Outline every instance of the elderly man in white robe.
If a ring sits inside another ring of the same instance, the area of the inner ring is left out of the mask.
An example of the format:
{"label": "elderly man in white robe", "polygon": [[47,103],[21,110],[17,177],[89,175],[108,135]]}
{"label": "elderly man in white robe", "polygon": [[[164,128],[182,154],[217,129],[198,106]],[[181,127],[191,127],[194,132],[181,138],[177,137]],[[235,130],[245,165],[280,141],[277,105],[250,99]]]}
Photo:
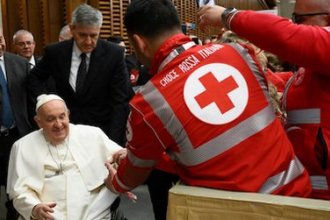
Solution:
{"label": "elderly man in white robe", "polygon": [[56,95],[42,95],[38,97],[35,120],[40,128],[39,130],[29,134],[16,142],[13,146],[11,153],[9,167],[7,192],[13,201],[14,206],[20,214],[22,219],[41,219],[45,220],[56,219],[85,220],[110,219],[111,215],[110,210],[111,205],[118,195],[112,193],[104,186],[104,180],[107,176],[108,172],[104,164],[113,153],[121,149],[116,143],[110,140],[99,128],[90,126],[80,125],[74,125],[69,123],[69,112],[63,99]]}

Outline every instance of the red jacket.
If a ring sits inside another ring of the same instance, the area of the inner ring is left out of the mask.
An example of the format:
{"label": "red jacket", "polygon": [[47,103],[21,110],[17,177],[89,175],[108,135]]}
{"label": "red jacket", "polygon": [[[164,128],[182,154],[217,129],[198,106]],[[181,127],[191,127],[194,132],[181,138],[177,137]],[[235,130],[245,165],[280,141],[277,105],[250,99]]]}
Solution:
{"label": "red jacket", "polygon": [[267,70],[265,73],[267,79],[272,83],[273,83],[279,93],[283,93],[284,92],[286,83],[287,83],[292,76],[294,74],[291,72],[273,72],[272,70],[268,69]]}
{"label": "red jacket", "polygon": [[330,36],[329,27],[324,28],[312,26],[296,25],[286,19],[271,15],[261,14],[247,11],[238,13],[231,22],[231,29],[236,33],[265,50],[273,53],[279,56],[282,60],[286,60],[304,68],[300,68],[288,84],[284,96],[284,107],[287,113],[286,130],[298,157],[309,172],[310,177],[313,189],[312,198],[330,199],[330,83],[330,61],[329,57],[330,45]]}
{"label": "red jacket", "polygon": [[260,68],[256,63],[249,50],[238,45],[231,45],[209,44],[205,46],[195,46],[189,38],[179,33],[162,44],[155,56],[151,65],[150,72],[157,73],[140,91],[131,101],[131,112],[128,125],[128,156],[118,168],[118,172],[113,182],[115,189],[121,192],[131,189],[142,183],[165,151],[177,162],[178,174],[186,184],[228,190],[299,196],[309,196],[310,186],[307,173],[295,156],[291,144],[287,138],[279,120],[275,117],[266,88],[266,81]]}

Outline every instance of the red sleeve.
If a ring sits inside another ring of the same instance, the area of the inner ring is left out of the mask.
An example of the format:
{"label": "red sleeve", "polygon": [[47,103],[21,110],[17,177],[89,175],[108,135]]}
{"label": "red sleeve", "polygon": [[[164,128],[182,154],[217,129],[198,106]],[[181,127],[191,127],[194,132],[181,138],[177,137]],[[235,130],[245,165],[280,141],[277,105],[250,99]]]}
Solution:
{"label": "red sleeve", "polygon": [[243,11],[236,14],[231,24],[231,30],[235,32],[239,35],[245,38],[257,46],[265,50],[277,55],[282,59],[303,67],[308,68],[321,73],[330,74],[330,64],[328,54],[330,47],[330,32],[325,28],[315,26],[299,25],[294,24],[288,19],[270,14],[253,12],[254,11]]}
{"label": "red sleeve", "polygon": [[265,73],[267,79],[276,87],[278,92],[284,92],[285,87],[286,83],[287,82],[283,80],[279,75],[279,74],[273,72],[269,69],[267,69],[267,71]]}
{"label": "red sleeve", "polygon": [[177,173],[176,163],[164,152],[164,153],[161,159],[156,167],[156,169],[166,172],[174,174],[178,174]]}
{"label": "red sleeve", "polygon": [[164,147],[157,134],[156,129],[147,122],[142,114],[133,108],[127,125],[127,145],[128,155],[125,159],[120,165],[117,171],[117,174],[113,181],[114,188],[119,192],[124,192],[132,189],[143,183],[149,175],[152,170],[158,163],[161,159],[164,152]]}

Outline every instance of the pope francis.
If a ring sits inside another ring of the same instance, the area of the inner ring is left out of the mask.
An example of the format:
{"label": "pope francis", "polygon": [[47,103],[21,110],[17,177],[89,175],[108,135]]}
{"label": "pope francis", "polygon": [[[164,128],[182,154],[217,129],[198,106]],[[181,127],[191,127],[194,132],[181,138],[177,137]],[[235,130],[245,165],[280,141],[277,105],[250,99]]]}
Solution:
{"label": "pope francis", "polygon": [[104,186],[104,180],[107,176],[108,172],[104,164],[113,153],[122,148],[112,141],[97,127],[81,125],[74,125],[69,123],[69,112],[63,99],[56,95],[42,95],[38,97],[35,120],[40,128],[39,130],[29,134],[16,142],[12,147],[9,165],[7,192],[13,201],[14,206],[21,216],[20,219],[41,219],[48,220],[52,219],[87,220],[110,219],[111,215],[110,210],[111,205],[118,195],[112,193]]}

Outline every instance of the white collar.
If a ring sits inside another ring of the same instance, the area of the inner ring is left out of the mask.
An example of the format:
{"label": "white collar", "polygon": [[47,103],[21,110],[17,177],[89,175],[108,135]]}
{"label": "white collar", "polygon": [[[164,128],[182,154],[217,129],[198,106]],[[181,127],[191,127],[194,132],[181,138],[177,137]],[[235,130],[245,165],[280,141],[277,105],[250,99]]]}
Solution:
{"label": "white collar", "polygon": [[[78,47],[75,41],[74,42],[73,47],[73,51],[76,56],[79,57],[81,57],[79,56],[83,53],[82,52]],[[86,53],[87,58],[90,58],[91,54],[92,53]]]}
{"label": "white collar", "polygon": [[30,64],[34,66],[36,65],[35,58],[33,54],[31,58],[29,61]]}

